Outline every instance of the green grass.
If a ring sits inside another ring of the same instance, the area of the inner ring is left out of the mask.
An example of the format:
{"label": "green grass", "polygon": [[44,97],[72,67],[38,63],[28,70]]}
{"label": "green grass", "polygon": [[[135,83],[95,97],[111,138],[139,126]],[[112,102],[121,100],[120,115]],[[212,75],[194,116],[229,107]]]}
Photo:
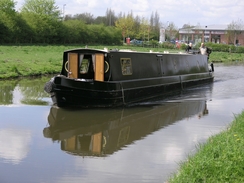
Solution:
{"label": "green grass", "polygon": [[59,72],[61,67],[62,61],[62,55],[64,48],[57,46],[0,46],[0,78],[5,78],[22,76],[26,76],[46,74],[55,73]]}
{"label": "green grass", "polygon": [[212,54],[210,56],[210,61],[217,62],[234,62],[238,61],[239,63],[239,61],[243,62],[244,60],[244,53],[236,53],[220,52],[212,52]]}
{"label": "green grass", "polygon": [[[62,65],[62,61],[63,51],[79,47],[85,47],[85,45],[80,45],[66,46],[62,45],[58,46],[38,46],[32,45],[34,46],[0,46],[0,79],[14,78],[15,77],[26,76],[43,75],[48,74],[59,73],[61,69]],[[141,47],[129,45],[125,46],[106,46],[100,45],[102,46],[89,46],[90,48],[101,49],[105,47],[109,49],[130,49],[135,51],[139,51],[148,52],[151,50],[155,52],[162,52],[166,50],[171,52],[175,52],[184,51],[184,50],[171,50],[163,48],[155,47],[154,48],[150,47]],[[224,52],[213,52],[210,57],[210,61],[219,61],[223,62],[240,61],[244,61],[244,53],[242,54],[233,53],[231,54]]]}
{"label": "green grass", "polygon": [[198,146],[197,153],[188,157],[187,161],[180,163],[180,170],[169,179],[169,183],[239,183],[244,182],[244,111],[235,117],[235,119],[227,129],[219,134],[215,136],[210,137],[207,142]]}

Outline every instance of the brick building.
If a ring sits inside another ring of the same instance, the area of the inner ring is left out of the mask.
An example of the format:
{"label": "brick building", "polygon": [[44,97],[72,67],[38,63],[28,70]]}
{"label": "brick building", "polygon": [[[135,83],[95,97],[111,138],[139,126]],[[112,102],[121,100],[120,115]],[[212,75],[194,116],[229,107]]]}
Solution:
{"label": "brick building", "polygon": [[210,25],[208,26],[198,26],[186,28],[183,28],[179,29],[179,40],[181,40],[185,42],[191,42],[195,43],[202,42],[211,42],[215,43],[232,44],[237,44],[244,45],[244,30],[235,30],[235,33],[231,34],[233,35],[228,34],[228,30],[227,29],[228,25]]}

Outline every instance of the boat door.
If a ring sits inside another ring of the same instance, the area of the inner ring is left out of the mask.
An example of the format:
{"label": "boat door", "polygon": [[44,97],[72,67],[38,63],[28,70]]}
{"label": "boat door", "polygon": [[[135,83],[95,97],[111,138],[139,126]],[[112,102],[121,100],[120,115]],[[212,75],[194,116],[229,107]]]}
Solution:
{"label": "boat door", "polygon": [[98,81],[104,81],[104,55],[100,53],[96,53],[95,56],[95,80]]}
{"label": "boat door", "polygon": [[92,153],[99,154],[101,153],[102,149],[102,143],[103,137],[102,139],[103,135],[102,137],[102,132],[97,133],[92,135],[91,144],[92,142],[91,147]]}
{"label": "boat door", "polygon": [[66,77],[71,78],[78,78],[78,53],[68,53],[68,73],[67,75],[69,75]]}
{"label": "boat door", "polygon": [[71,137],[67,139],[65,139],[65,143],[63,148],[68,151],[72,151],[76,149],[76,136],[72,136],[74,137]]}
{"label": "boat door", "polygon": [[97,155],[101,154],[102,150],[103,141],[103,137],[102,132],[98,132],[98,133],[91,135],[76,135],[61,141],[61,149],[66,151],[75,152],[73,151],[79,152],[83,152],[85,151],[92,152],[92,154],[97,154]]}

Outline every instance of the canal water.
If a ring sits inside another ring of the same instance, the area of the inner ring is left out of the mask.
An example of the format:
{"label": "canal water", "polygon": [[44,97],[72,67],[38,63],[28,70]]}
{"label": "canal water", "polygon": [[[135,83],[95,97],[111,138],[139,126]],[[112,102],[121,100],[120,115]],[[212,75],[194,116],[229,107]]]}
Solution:
{"label": "canal water", "polygon": [[244,66],[238,63],[231,65],[215,64],[215,80],[213,84],[203,86],[192,89],[185,90],[180,94],[165,100],[159,99],[125,108],[109,109],[63,110],[52,106],[49,97],[43,90],[44,83],[48,81],[51,77],[34,78],[6,81],[0,81],[0,183],[75,183],[79,182],[94,183],[102,182],[111,183],[116,183],[166,182],[169,176],[179,168],[179,163],[185,160],[189,154],[195,154],[198,143],[203,143],[211,136],[216,134],[225,129],[229,125],[236,115],[244,110]]}

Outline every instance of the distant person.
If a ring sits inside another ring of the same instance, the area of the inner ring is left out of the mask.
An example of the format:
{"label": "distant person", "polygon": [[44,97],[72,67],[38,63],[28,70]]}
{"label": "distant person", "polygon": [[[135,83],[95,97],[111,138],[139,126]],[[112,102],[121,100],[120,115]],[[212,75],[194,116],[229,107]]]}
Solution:
{"label": "distant person", "polygon": [[188,51],[192,50],[192,43],[190,43],[187,45],[186,52],[190,52]]}
{"label": "distant person", "polygon": [[201,43],[201,45],[199,49],[201,54],[203,55],[207,55],[207,56],[209,60],[209,55],[211,54],[212,50],[210,48],[206,47],[204,43]]}
{"label": "distant person", "polygon": [[200,53],[203,55],[207,55],[207,53],[206,48],[204,43],[201,43],[201,45],[199,49]]}

